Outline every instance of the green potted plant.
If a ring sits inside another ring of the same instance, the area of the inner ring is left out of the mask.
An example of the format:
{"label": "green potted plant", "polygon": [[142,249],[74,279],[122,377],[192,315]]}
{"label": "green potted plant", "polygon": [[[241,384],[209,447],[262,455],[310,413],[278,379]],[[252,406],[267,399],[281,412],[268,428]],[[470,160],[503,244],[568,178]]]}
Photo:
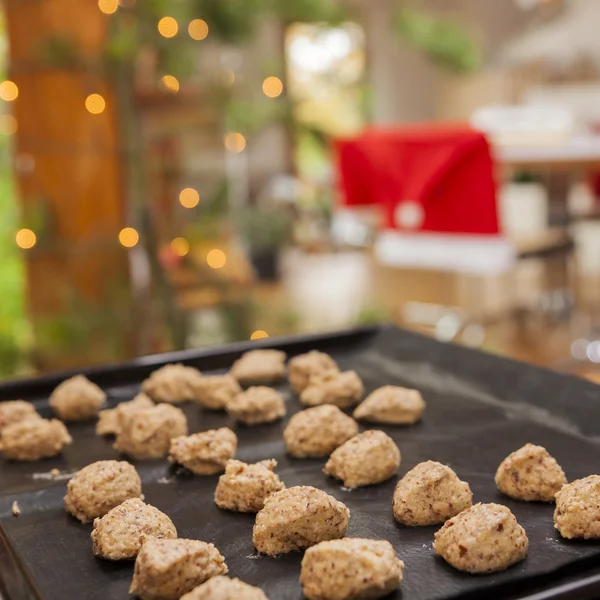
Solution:
{"label": "green potted plant", "polygon": [[272,208],[247,207],[239,212],[237,220],[238,224],[238,232],[246,248],[258,279],[262,281],[274,281],[278,279],[280,274],[280,259],[282,250],[291,235],[291,216],[285,210]]}

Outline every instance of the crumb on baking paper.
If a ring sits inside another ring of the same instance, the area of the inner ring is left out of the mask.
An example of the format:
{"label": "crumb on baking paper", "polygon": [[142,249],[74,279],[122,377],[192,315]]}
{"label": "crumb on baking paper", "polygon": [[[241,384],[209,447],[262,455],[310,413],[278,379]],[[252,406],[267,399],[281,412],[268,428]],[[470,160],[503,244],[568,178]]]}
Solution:
{"label": "crumb on baking paper", "polygon": [[14,501],[12,505],[12,513],[15,517],[19,517],[21,514],[21,510],[19,506],[17,501]]}
{"label": "crumb on baking paper", "polygon": [[31,477],[35,480],[54,480],[59,481],[68,480],[76,474],[74,473],[61,473],[59,469],[52,469],[51,471],[47,472],[34,473]]}
{"label": "crumb on baking paper", "polygon": [[156,483],[163,484],[169,484],[174,482],[175,478],[171,477],[162,477],[156,481],[158,482]]}

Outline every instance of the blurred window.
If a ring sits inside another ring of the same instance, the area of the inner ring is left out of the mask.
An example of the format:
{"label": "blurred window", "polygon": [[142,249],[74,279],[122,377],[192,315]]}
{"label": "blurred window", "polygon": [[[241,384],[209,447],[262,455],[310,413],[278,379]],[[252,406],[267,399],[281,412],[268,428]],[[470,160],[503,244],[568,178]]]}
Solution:
{"label": "blurred window", "polygon": [[334,27],[328,25],[297,23],[288,28],[286,39],[286,57],[288,76],[288,90],[299,126],[296,142],[296,158],[300,173],[311,178],[321,178],[327,169],[325,140],[331,136],[349,135],[359,130],[365,122],[365,37],[363,29],[355,23],[344,23]]}

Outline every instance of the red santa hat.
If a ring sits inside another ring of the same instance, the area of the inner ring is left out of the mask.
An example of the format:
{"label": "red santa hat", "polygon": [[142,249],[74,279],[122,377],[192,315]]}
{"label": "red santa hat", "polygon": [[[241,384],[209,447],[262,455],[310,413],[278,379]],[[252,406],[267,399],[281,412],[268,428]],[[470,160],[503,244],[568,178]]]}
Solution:
{"label": "red santa hat", "polygon": [[387,129],[369,129],[356,138],[339,140],[335,143],[342,203],[348,207],[376,205],[383,211],[385,226],[376,243],[376,253],[382,262],[392,265],[486,273],[508,269],[515,259],[513,249],[500,233],[492,158],[487,140],[481,133],[463,125],[436,124]]}

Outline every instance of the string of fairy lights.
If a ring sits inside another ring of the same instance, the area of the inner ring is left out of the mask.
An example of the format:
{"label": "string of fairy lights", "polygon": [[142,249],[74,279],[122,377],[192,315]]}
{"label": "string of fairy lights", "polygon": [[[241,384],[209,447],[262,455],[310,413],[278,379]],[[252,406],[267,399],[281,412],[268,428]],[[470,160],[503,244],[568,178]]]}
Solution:
{"label": "string of fairy lights", "polygon": [[[157,29],[160,35],[167,39],[173,38],[181,33],[180,23],[173,17],[167,15],[158,20]],[[225,134],[224,145],[227,151],[236,154],[242,153],[246,149],[247,141],[242,133],[233,131]],[[204,41],[209,35],[209,25],[203,19],[197,18],[187,23],[187,33],[194,41]],[[262,81],[262,91],[267,98],[274,99],[280,97],[284,90],[284,85],[280,77],[270,76]],[[99,11],[108,16],[114,15],[121,8],[130,8],[137,0],[97,0]],[[92,115],[100,115],[106,111],[107,100],[100,93],[91,93],[85,99],[85,109]],[[15,238],[17,246],[24,250],[31,250],[37,243],[36,233],[27,227],[17,230]],[[193,209],[201,202],[198,190],[189,187],[181,190],[179,194],[179,202],[185,209]],[[8,104],[16,101],[19,96],[19,89],[16,83],[10,80],[6,80],[0,83],[0,99]],[[134,227],[125,227],[118,233],[118,241],[125,248],[134,248],[140,241],[140,235]],[[223,250],[216,248],[209,251],[206,256],[206,262],[212,269],[221,269],[227,264],[227,256]],[[9,136],[14,135],[18,129],[17,119],[11,114],[0,115],[0,133]],[[184,237],[175,237],[170,244],[170,250],[179,257],[186,256],[190,250],[190,243]],[[174,75],[166,74],[160,78],[160,84],[169,92],[175,94],[180,91],[180,82]],[[233,85],[236,76],[232,69],[228,69],[224,74],[225,83]],[[269,336],[265,331],[260,330],[253,333],[251,339],[260,339]]]}

